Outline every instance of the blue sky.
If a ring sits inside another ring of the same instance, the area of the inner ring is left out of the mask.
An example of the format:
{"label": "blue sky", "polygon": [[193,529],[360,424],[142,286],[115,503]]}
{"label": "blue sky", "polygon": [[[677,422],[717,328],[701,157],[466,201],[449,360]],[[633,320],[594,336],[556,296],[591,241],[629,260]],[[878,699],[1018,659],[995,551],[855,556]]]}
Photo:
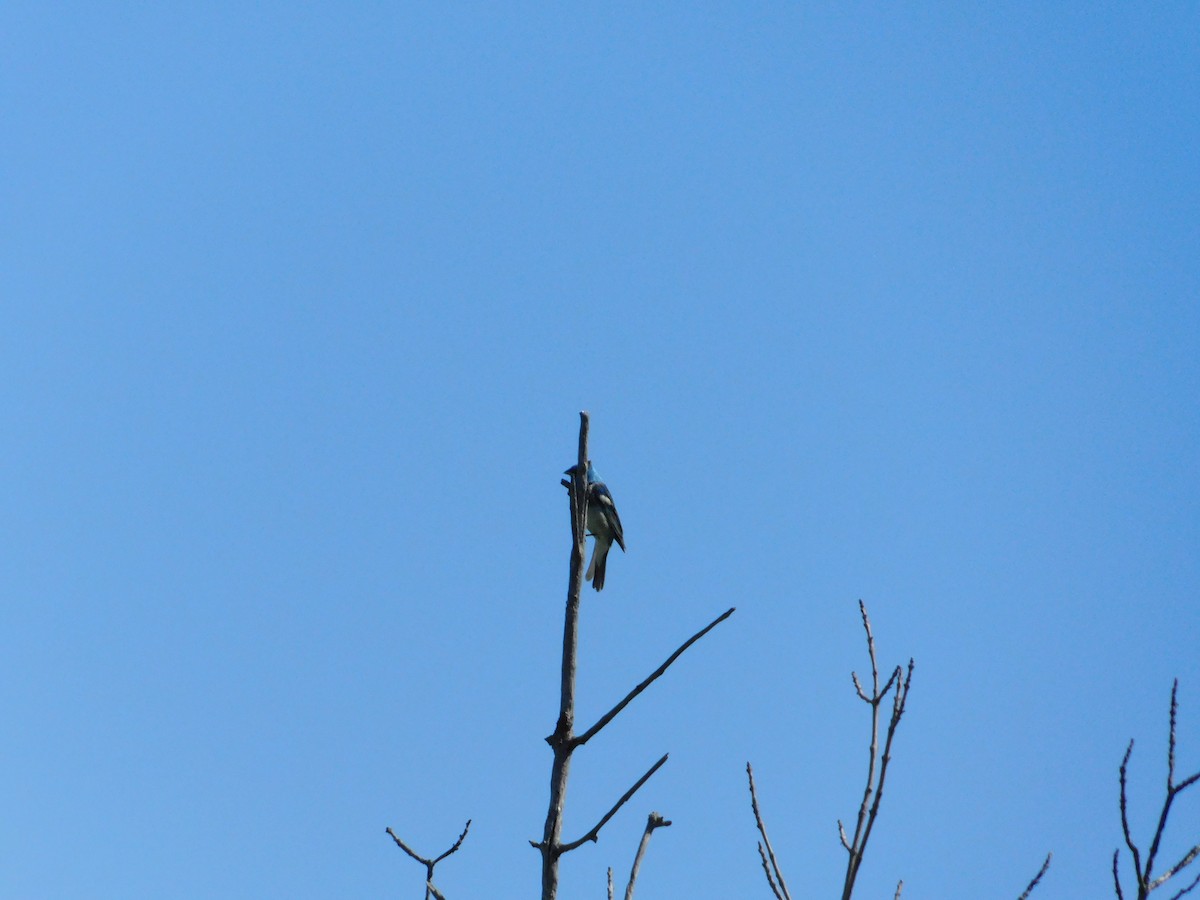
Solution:
{"label": "blue sky", "polygon": [[[814,5],[285,4],[93,5],[13,3],[1,10],[0,262],[6,299],[0,333],[5,602],[0,606],[1,894],[14,897],[418,897],[421,873],[383,834],[388,825],[424,853],[440,853],[471,817],[471,835],[437,878],[449,898],[535,896],[547,790],[570,535],[560,474],[574,459],[579,409],[592,412],[591,452],[620,506],[629,550],[610,559],[606,591],[584,596],[578,718],[592,722],[687,637],[730,605],[739,609],[575,758],[565,834],[581,835],[663,751],[672,759],[600,836],[563,862],[563,899],[603,896],[605,867],[626,872],[650,809],[675,821],[652,840],[638,897],[765,896],[742,769],[753,761],[773,840],[795,892],[830,897],[845,867],[834,822],[853,818],[864,775],[868,720],[848,676],[867,667],[856,600],[869,604],[882,664],[917,663],[879,823],[859,879],[861,896],[950,897],[1016,897],[1050,849],[1055,861],[1036,898],[1110,897],[1118,763],[1131,736],[1133,828],[1147,842],[1162,791],[1170,679],[1180,677],[1179,771],[1200,770],[1200,408],[1200,12],[1187,4]],[[1181,797],[1162,857],[1170,863],[1200,835],[1200,797]]]}

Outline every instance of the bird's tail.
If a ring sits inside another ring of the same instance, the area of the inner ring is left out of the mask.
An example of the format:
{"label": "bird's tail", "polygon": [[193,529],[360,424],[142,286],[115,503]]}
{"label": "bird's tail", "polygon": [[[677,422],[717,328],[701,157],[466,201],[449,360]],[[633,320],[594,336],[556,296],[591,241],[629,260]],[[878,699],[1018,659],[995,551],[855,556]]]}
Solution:
{"label": "bird's tail", "polygon": [[594,589],[599,592],[604,587],[607,557],[610,546],[597,541],[594,547],[592,558],[585,576],[586,579],[591,581]]}

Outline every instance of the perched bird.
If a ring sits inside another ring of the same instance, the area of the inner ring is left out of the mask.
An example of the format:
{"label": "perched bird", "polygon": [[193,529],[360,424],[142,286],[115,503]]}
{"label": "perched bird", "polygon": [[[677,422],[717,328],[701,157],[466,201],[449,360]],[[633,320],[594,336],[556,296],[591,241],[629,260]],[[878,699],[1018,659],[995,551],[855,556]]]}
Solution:
{"label": "perched bird", "polygon": [[[614,540],[625,552],[623,528],[610,491],[600,478],[589,459],[586,475],[587,481],[587,531],[595,537],[593,555],[585,576],[597,592],[604,588],[607,556]],[[573,466],[566,474],[574,474],[578,469]]]}

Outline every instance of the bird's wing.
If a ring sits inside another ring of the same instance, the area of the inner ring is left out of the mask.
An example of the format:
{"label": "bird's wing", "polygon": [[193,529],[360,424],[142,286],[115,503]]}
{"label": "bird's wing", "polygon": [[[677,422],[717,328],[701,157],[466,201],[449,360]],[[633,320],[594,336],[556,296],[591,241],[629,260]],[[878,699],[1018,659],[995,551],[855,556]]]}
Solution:
{"label": "bird's wing", "polygon": [[594,486],[594,499],[603,510],[613,534],[613,539],[625,552],[625,545],[623,535],[623,527],[618,514],[611,494],[606,485],[597,482]]}

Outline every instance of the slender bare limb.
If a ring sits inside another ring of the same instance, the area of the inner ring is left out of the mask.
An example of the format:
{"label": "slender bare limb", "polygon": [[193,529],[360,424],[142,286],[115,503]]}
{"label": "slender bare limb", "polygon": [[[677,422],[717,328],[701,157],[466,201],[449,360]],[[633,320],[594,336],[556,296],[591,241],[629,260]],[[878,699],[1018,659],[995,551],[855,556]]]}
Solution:
{"label": "slender bare limb", "polygon": [[614,900],[614,892],[613,871],[611,867],[608,867],[607,872],[607,900]]}
{"label": "slender bare limb", "polygon": [[1135,741],[1131,739],[1128,745],[1119,769],[1120,798],[1119,802],[1123,835],[1126,843],[1133,857],[1135,870],[1138,874],[1140,881],[1141,866],[1140,853],[1131,836],[1127,813],[1127,769]]}
{"label": "slender bare limb", "polygon": [[564,630],[560,690],[560,709],[554,733],[546,739],[553,751],[549,804],[541,842],[533,845],[542,853],[542,900],[556,900],[558,884],[558,862],[562,852],[561,837],[566,788],[573,745],[579,614],[583,578],[586,536],[586,478],[590,417],[586,411],[581,411],[577,461],[569,487],[572,542]]}
{"label": "slender bare limb", "polygon": [[[1150,893],[1167,883],[1200,857],[1200,843],[1194,846],[1160,876],[1154,877],[1153,868],[1162,840],[1174,800],[1180,793],[1200,781],[1200,771],[1176,783],[1175,778],[1176,748],[1176,728],[1178,708],[1178,679],[1175,679],[1172,686],[1169,715],[1166,793],[1144,865],[1136,843],[1131,836],[1127,808],[1127,773],[1134,742],[1130,741],[1119,768],[1119,804],[1123,836],[1133,860],[1138,900],[1146,900]],[[1118,870],[1119,848],[1113,855],[1114,887],[1119,900],[1124,900]],[[1188,893],[1200,883],[1200,874],[1193,882],[1175,894],[1172,900],[1176,900]]]}
{"label": "slender bare limb", "polygon": [[[874,639],[868,614],[864,603],[860,600],[859,605],[868,647],[872,673],[871,692],[867,694],[856,674],[852,672],[852,679],[859,697],[871,707],[871,737],[869,749],[868,775],[857,817],[853,839],[848,841],[844,827],[839,819],[838,825],[840,838],[849,855],[841,900],[848,900],[852,895],[854,884],[865,853],[866,846],[878,815],[895,733],[904,714],[914,668],[913,659],[909,660],[906,677],[901,681],[904,670],[897,665],[881,689]],[[882,753],[879,748],[880,707],[888,692],[893,692],[892,712],[886,731]]]}
{"label": "slender bare limb", "polygon": [[404,852],[416,861],[426,867],[426,888],[425,899],[429,900],[431,895],[441,898],[432,884],[434,869],[437,864],[457,851],[461,846],[470,828],[471,820],[467,820],[463,830],[457,839],[451,847],[435,858],[427,858],[418,854],[412,849],[395,833],[391,827],[386,828],[386,832]]}
{"label": "slender bare limb", "polygon": [[791,896],[784,879],[768,836],[764,822],[759,807],[752,767],[749,761],[746,767],[748,778],[752,809],[757,828],[762,838],[758,846],[764,872],[771,888],[777,900],[791,900]]}
{"label": "slender bare limb", "polygon": [[599,831],[634,794],[668,759],[668,754],[664,754],[649,770],[638,779],[613,806],[587,833],[577,840],[561,845],[559,849],[560,854],[576,849],[588,841],[597,842]]}
{"label": "slender bare limb", "polygon": [[900,880],[897,885],[897,887],[894,896],[894,900],[900,900],[902,892],[903,886],[903,880]]}
{"label": "slender bare limb", "polygon": [[426,886],[427,892],[427,896],[430,895],[436,900],[445,900],[444,895],[435,887],[431,881],[427,881]]}
{"label": "slender bare limb", "polygon": [[772,891],[777,900],[785,900],[774,880],[771,869],[768,862],[768,858],[761,841],[757,845],[757,846],[765,876]]}
{"label": "slender bare limb", "polygon": [[1039,883],[1049,868],[1052,858],[1052,853],[1048,853],[1041,867],[1038,872],[1028,884],[1018,900],[1027,900],[1034,889]]}
{"label": "slender bare limb", "polygon": [[622,700],[585,732],[574,739],[575,746],[581,746],[586,743],[614,718],[635,698],[666,671],[686,650],[719,624],[731,616],[737,608],[730,608],[686,641],[668,657],[666,661],[631,691]]}
{"label": "slender bare limb", "polygon": [[1200,882],[1200,873],[1197,876],[1189,886],[1176,893],[1170,900],[1177,900],[1192,891]]}
{"label": "slender bare limb", "polygon": [[1178,863],[1153,882],[1152,888],[1156,888],[1167,881],[1197,858],[1200,853],[1200,844],[1192,848]]}
{"label": "slender bare limb", "polygon": [[664,819],[658,812],[651,812],[634,860],[625,894],[625,900],[632,900],[635,886],[641,863],[648,845],[652,832],[659,827],[668,827],[672,825],[671,821]]}

